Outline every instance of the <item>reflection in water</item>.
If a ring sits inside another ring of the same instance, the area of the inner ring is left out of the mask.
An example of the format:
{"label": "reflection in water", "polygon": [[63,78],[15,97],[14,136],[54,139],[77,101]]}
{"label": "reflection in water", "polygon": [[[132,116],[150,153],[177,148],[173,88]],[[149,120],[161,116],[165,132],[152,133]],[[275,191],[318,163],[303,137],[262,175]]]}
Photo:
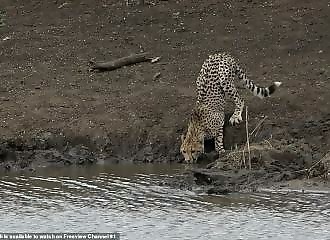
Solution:
{"label": "reflection in water", "polygon": [[181,190],[159,185],[158,183],[179,174],[183,165],[101,165],[85,168],[45,168],[39,176],[7,176],[0,178],[0,232],[108,232],[119,231],[124,239],[265,239],[330,239],[330,211],[329,194],[274,194],[270,193],[248,194],[234,194],[227,196],[205,196],[197,195],[191,191]]}

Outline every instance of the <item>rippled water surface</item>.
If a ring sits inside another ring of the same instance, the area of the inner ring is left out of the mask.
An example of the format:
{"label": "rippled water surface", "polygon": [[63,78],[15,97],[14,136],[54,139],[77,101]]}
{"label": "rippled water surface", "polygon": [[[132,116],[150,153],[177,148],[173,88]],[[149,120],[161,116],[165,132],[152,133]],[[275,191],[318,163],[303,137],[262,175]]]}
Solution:
{"label": "rippled water surface", "polygon": [[206,239],[210,240],[218,239],[330,239],[330,210],[329,194],[276,193],[242,194],[234,194],[226,196],[212,196],[198,195],[191,191],[177,189],[159,185],[159,183],[178,174],[182,171],[182,165],[99,165],[86,168],[46,168],[37,174],[4,176],[0,178],[0,232],[121,232],[121,239]]}

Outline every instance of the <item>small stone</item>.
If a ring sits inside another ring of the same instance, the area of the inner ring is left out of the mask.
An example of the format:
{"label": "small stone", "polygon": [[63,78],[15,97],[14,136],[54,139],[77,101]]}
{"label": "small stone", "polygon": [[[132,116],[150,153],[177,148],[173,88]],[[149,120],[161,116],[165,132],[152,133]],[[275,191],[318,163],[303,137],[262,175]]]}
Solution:
{"label": "small stone", "polygon": [[319,74],[321,75],[325,73],[327,71],[323,68],[322,68],[320,69],[319,70]]}
{"label": "small stone", "polygon": [[296,16],[293,16],[291,17],[292,19],[293,20],[297,22],[302,20],[302,17]]}
{"label": "small stone", "polygon": [[11,100],[7,97],[0,97],[0,100],[3,101],[9,101]]}

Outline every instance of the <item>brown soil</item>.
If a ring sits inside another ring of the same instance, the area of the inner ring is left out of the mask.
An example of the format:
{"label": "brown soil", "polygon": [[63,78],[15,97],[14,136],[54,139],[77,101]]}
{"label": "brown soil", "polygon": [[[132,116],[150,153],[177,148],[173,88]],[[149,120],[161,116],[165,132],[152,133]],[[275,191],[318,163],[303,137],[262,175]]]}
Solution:
{"label": "brown soil", "polygon": [[[70,157],[77,156],[74,162],[85,163],[84,156],[92,154],[96,158],[118,161],[176,161],[181,157],[178,153],[180,135],[186,127],[187,119],[195,100],[195,81],[201,65],[208,54],[220,51],[226,51],[237,57],[255,82],[261,85],[268,85],[274,81],[283,81],[283,86],[273,97],[261,101],[243,90],[243,94],[249,107],[249,124],[252,129],[263,117],[267,117],[255,142],[270,138],[294,142],[303,140],[312,150],[313,158],[319,160],[330,148],[330,69],[329,65],[330,55],[330,7],[328,1],[286,0],[263,1],[251,0],[227,1],[147,1],[147,5],[139,6],[133,1],[102,1],[85,0],[81,1],[54,1],[25,1],[1,0],[0,7],[3,11],[0,29],[0,117],[1,135],[0,162],[8,169],[16,165],[20,167],[31,166],[38,159],[57,159],[60,163],[71,162]],[[161,61],[154,63],[140,63],[109,72],[89,72],[88,60],[107,61],[140,52],[149,52],[154,56],[162,56]],[[245,142],[244,124],[238,127],[227,127],[226,132],[226,148]],[[162,73],[157,79],[152,78],[157,72]]]}

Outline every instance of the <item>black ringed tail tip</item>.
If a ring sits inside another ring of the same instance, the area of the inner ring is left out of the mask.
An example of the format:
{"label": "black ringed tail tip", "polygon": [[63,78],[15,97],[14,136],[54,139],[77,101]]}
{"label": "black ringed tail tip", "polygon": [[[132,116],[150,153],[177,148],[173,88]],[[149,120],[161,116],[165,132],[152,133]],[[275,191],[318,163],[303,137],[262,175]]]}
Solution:
{"label": "black ringed tail tip", "polygon": [[269,90],[269,95],[270,95],[275,92],[276,88],[277,88],[283,83],[279,82],[275,82],[268,88]]}

